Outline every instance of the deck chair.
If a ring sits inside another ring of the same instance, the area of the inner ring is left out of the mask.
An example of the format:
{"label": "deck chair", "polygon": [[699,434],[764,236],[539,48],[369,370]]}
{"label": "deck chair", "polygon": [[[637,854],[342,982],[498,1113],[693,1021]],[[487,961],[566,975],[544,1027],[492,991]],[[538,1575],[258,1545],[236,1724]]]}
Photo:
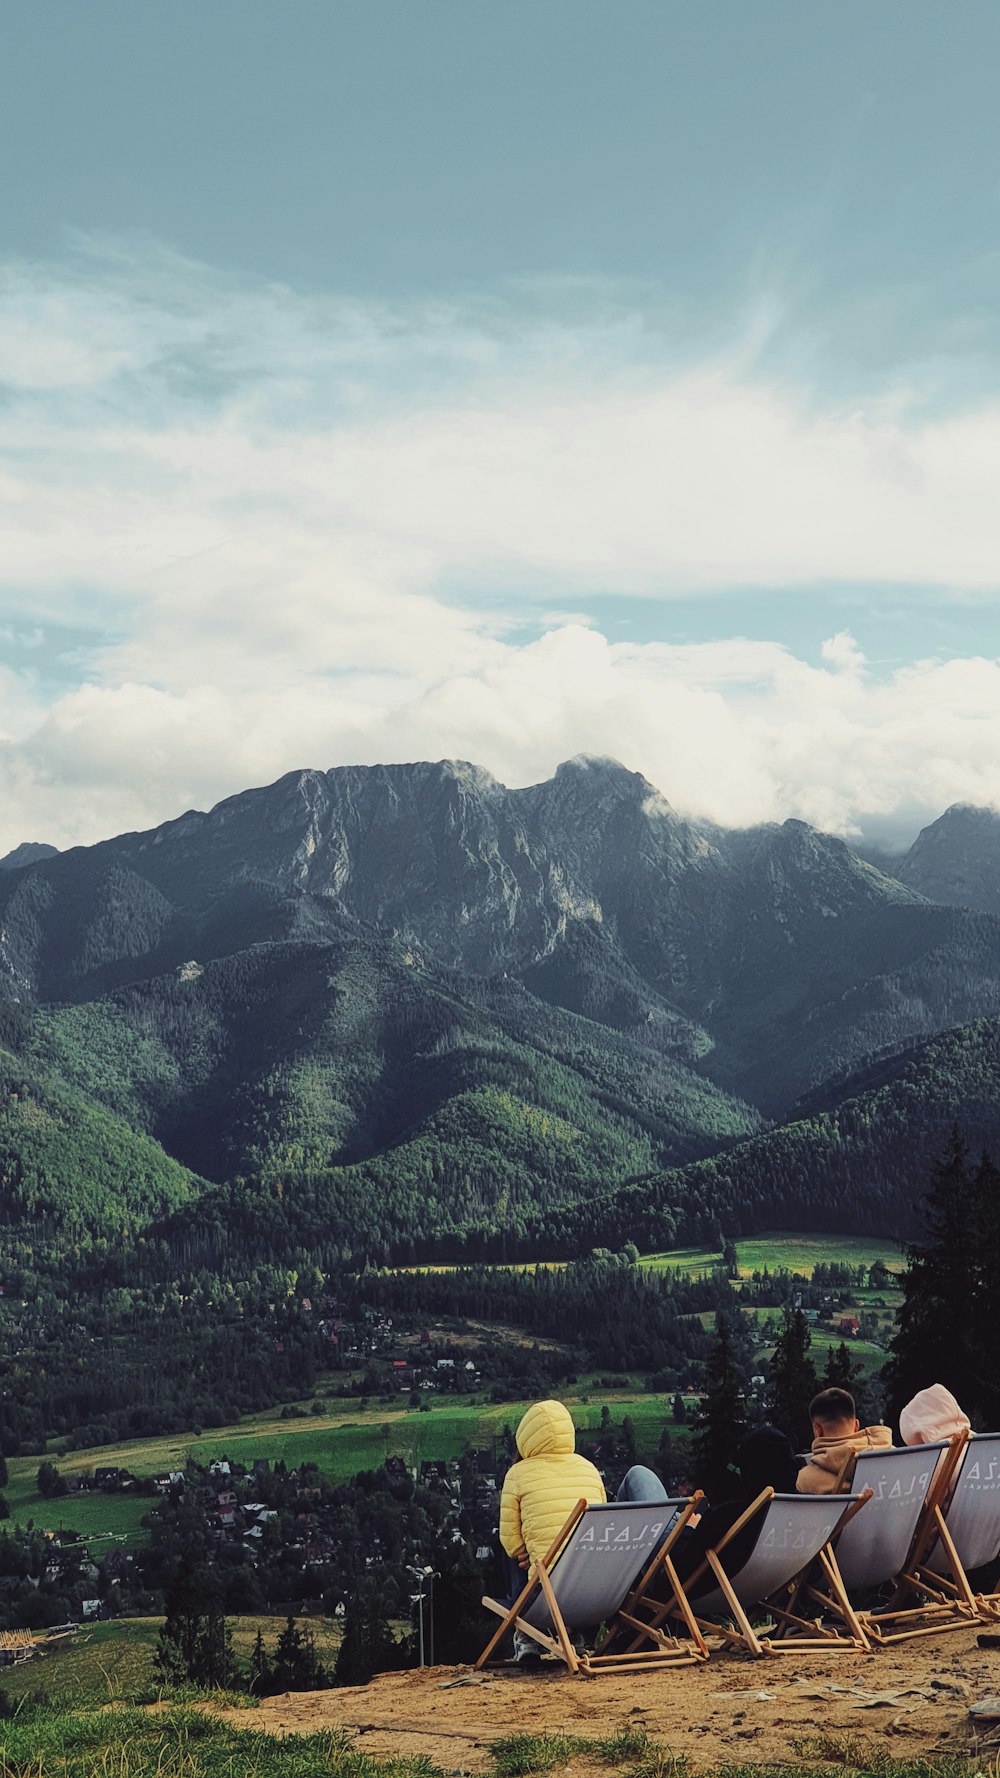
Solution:
{"label": "deck chair", "polygon": [[[700,1493],[659,1503],[612,1503],[596,1505],[579,1501],[546,1554],[534,1566],[520,1595],[510,1607],[484,1595],[482,1604],[503,1619],[474,1666],[482,1669],[507,1630],[518,1629],[563,1661],[570,1672],[593,1676],[603,1670],[625,1671],[686,1664],[707,1659],[708,1648],[682,1594],[670,1553],[692,1515],[698,1512],[704,1497]],[[687,1636],[677,1636],[643,1621],[638,1612],[656,1610],[647,1597],[650,1586],[662,1571],[680,1591]],[[573,1645],[573,1632],[597,1624],[607,1624],[610,1630],[595,1654],[578,1654]],[[627,1624],[634,1646],[629,1654],[604,1652],[621,1624]],[[663,1536],[675,1512],[677,1520]]]}
{"label": "deck chair", "polygon": [[[741,1647],[752,1655],[839,1650],[867,1652],[871,1647],[851,1607],[830,1545],[839,1527],[867,1505],[866,1492],[850,1500],[842,1495],[778,1495],[768,1487],[746,1508],[680,1588],[653,1616],[654,1628],[678,1614],[692,1614],[702,1634],[718,1635],[726,1646]],[[824,1573],[849,1634],[847,1638],[794,1610],[802,1578],[822,1554]],[[752,1552],[737,1566],[726,1555],[740,1532],[756,1523],[759,1529]],[[747,1614],[760,1605],[775,1620],[775,1634],[758,1635]]]}
{"label": "deck chair", "polygon": [[940,1491],[923,1538],[914,1552],[910,1571],[901,1578],[901,1601],[916,1591],[927,1599],[926,1611],[936,1611],[944,1627],[959,1627],[975,1619],[995,1622],[1000,1615],[1000,1593],[975,1594],[968,1574],[995,1561],[1000,1554],[1000,1433],[972,1434],[965,1443],[949,1485]]}
{"label": "deck chair", "polygon": [[[870,1496],[864,1512],[845,1518],[833,1540],[833,1550],[841,1581],[852,1602],[894,1582],[898,1591],[901,1577],[912,1573],[914,1551],[926,1545],[926,1527],[933,1523],[934,1508],[945,1498],[965,1441],[965,1434],[935,1444],[874,1449],[857,1454],[852,1481],[852,1498]],[[934,1603],[924,1591],[908,1609],[867,1610],[856,1604],[853,1615],[872,1644],[881,1646],[938,1628],[934,1622],[917,1629],[908,1626]],[[817,1562],[796,1590],[789,1608],[801,1613],[817,1605],[851,1636],[854,1627],[844,1616],[838,1595],[832,1587],[824,1552],[820,1552]]]}

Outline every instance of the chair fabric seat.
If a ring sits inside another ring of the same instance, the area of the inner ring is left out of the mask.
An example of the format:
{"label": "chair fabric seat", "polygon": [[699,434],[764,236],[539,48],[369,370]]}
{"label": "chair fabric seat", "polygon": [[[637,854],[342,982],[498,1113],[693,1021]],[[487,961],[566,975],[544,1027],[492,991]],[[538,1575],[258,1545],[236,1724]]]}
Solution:
{"label": "chair fabric seat", "polygon": [[[751,1607],[784,1586],[815,1558],[834,1533],[849,1504],[846,1496],[775,1495],[768,1504],[754,1549],[747,1559],[729,1578],[735,1595],[744,1607]],[[699,1612],[727,1613],[730,1605],[720,1587],[713,1587],[707,1593],[697,1590],[689,1595],[696,1598]],[[725,1549],[720,1552],[720,1559],[725,1567]]]}
{"label": "chair fabric seat", "polygon": [[[574,1629],[607,1621],[618,1611],[655,1554],[675,1514],[686,1504],[685,1498],[656,1502],[591,1504],[571,1534],[551,1570],[551,1584],[566,1627]],[[540,1629],[549,1629],[551,1620],[544,1594],[539,1596],[523,1614],[525,1621]]]}
{"label": "chair fabric seat", "polygon": [[[969,1439],[945,1516],[946,1526],[965,1572],[985,1567],[1000,1555],[1000,1433],[975,1434]],[[946,1550],[938,1538],[923,1566],[935,1573],[948,1574],[950,1564]]]}
{"label": "chair fabric seat", "polygon": [[849,1594],[872,1590],[896,1579],[905,1564],[939,1462],[949,1447],[946,1441],[931,1445],[877,1449],[858,1454],[851,1494],[855,1497],[867,1488],[872,1490],[872,1500],[846,1524],[836,1543],[837,1564]]}

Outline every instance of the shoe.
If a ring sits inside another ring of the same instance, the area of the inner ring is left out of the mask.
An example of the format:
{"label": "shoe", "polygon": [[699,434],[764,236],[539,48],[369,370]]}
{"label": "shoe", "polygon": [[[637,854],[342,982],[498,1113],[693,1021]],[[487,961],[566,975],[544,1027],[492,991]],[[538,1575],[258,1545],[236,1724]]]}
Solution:
{"label": "shoe", "polygon": [[516,1665],[525,1669],[541,1665],[542,1652],[538,1644],[532,1639],[519,1630],[514,1630],[514,1661]]}

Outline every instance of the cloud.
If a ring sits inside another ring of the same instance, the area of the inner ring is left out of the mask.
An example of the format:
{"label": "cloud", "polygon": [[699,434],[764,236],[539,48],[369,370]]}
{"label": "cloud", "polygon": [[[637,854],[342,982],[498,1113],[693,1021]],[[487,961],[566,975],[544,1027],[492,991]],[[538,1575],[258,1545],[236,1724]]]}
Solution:
{"label": "cloud", "polygon": [[[928,410],[909,389],[880,389],[846,409],[764,367],[751,337],[698,357],[672,349],[662,316],[629,294],[514,290],[457,304],[367,304],[235,281],[150,245],[84,241],[72,262],[7,268],[0,280],[0,698],[0,849],[29,836],[62,845],[158,820],[297,766],[449,755],[476,758],[513,784],[531,781],[578,751],[609,753],[646,772],[679,808],[735,823],[798,815],[845,832],[900,807],[935,813],[951,799],[993,801],[1000,783],[1000,669],[994,660],[919,661],[881,678],[847,631],[829,637],[815,666],[774,642],[616,643],[573,614],[589,594],[663,600],[726,591],[752,601],[762,590],[839,580],[939,588],[942,599],[990,597],[1000,576],[995,466],[1000,460],[1000,407]],[[49,637],[72,632],[75,652],[52,665]]]}
{"label": "cloud", "polygon": [[251,691],[209,685],[172,691],[134,683],[83,687],[60,698],[22,741],[0,745],[0,849],[32,836],[63,845],[155,822],[297,767],[443,757],[473,758],[513,785],[548,776],[559,760],[581,752],[611,754],[646,774],[680,810],[735,825],[797,816],[829,830],[852,834],[901,807],[930,817],[955,800],[997,804],[1000,784],[1000,662],[983,660],[917,663],[880,682],[848,665],[812,666],[777,645],[733,642],[679,647],[613,644],[592,628],[569,624],[527,644],[473,644],[467,664],[414,676],[401,691],[395,675],[306,676]]}

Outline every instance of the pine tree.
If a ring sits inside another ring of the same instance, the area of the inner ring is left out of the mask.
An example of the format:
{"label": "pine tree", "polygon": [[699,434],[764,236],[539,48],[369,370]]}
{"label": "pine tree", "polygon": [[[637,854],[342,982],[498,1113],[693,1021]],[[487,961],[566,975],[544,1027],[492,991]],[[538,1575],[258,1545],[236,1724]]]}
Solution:
{"label": "pine tree", "polygon": [[962,1387],[978,1422],[986,1429],[1000,1425],[1000,1319],[996,1311],[998,1283],[1000,1279],[1000,1171],[987,1154],[983,1154],[973,1177],[973,1197],[976,1231],[974,1258],[976,1278],[971,1317],[971,1394],[968,1383]]}
{"label": "pine tree", "polygon": [[274,1692],[321,1689],[327,1682],[327,1677],[318,1657],[311,1627],[301,1628],[290,1614],[276,1644],[271,1679]]}
{"label": "pine tree", "polygon": [[730,1316],[724,1311],[718,1311],[715,1322],[715,1336],[705,1366],[703,1394],[693,1426],[692,1463],[695,1484],[703,1489],[710,1501],[721,1500],[737,1492],[738,1476],[734,1467],[737,1448],[747,1429],[745,1405],[745,1377],[737,1355],[737,1340]]}
{"label": "pine tree", "polygon": [[846,1341],[841,1341],[840,1346],[828,1348],[827,1361],[821,1381],[822,1388],[838,1387],[847,1391],[854,1397],[858,1417],[863,1425],[870,1423],[873,1417],[873,1412],[869,1403],[862,1365],[852,1360]]}
{"label": "pine tree", "polygon": [[232,1635],[223,1609],[221,1588],[217,1577],[209,1567],[181,1562],[177,1578],[167,1594],[165,1619],[159,1634],[155,1664],[165,1681],[172,1684],[187,1682],[211,1688],[229,1686],[237,1676],[232,1649]]}
{"label": "pine tree", "polygon": [[366,1685],[376,1672],[390,1669],[396,1665],[398,1650],[380,1602],[369,1587],[361,1586],[348,1605],[345,1620],[344,1638],[339,1649],[334,1674],[337,1686]]}
{"label": "pine tree", "polygon": [[8,1484],[8,1470],[6,1458],[1,1450],[0,1453],[0,1489],[5,1488]]}
{"label": "pine tree", "polygon": [[[994,1213],[986,1207],[988,1181],[983,1164],[976,1175],[970,1170],[968,1148],[955,1126],[943,1156],[934,1163],[930,1188],[924,1200],[925,1241],[908,1249],[908,1265],[902,1279],[903,1297],[885,1375],[894,1415],[915,1392],[936,1381],[946,1385],[973,1416],[981,1413],[990,1390],[980,1349],[986,1318],[980,1296],[984,1283],[984,1266],[994,1262],[977,1251],[981,1241],[992,1248],[992,1232],[981,1225]],[[996,1350],[994,1334],[987,1334],[988,1352]],[[988,1284],[991,1297],[996,1287],[996,1272]]]}
{"label": "pine tree", "polygon": [[684,1425],[687,1420],[687,1407],[683,1396],[678,1390],[673,1396],[671,1412],[674,1423],[678,1425]]}
{"label": "pine tree", "polygon": [[785,1312],[783,1328],[779,1336],[771,1362],[767,1394],[767,1408],[772,1422],[784,1432],[798,1450],[809,1444],[811,1433],[808,1412],[809,1404],[817,1391],[817,1379],[815,1369],[808,1355],[811,1337],[802,1309]]}
{"label": "pine tree", "polygon": [[261,1697],[269,1695],[272,1690],[272,1670],[267,1655],[261,1630],[258,1626],[256,1639],[251,1653],[248,1680],[248,1689],[253,1696]]}

